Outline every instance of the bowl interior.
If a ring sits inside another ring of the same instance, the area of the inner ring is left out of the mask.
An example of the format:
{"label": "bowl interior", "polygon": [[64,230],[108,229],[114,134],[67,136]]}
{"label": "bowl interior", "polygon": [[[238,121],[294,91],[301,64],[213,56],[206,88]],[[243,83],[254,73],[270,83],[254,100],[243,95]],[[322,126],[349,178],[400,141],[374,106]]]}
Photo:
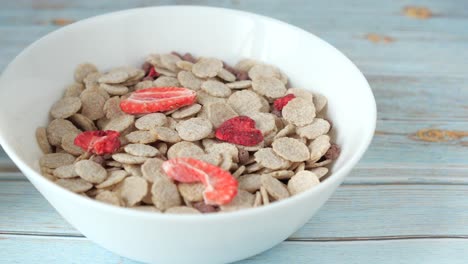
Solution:
{"label": "bowl interior", "polygon": [[35,140],[34,131],[39,126],[45,126],[49,117],[48,113],[51,106],[63,94],[65,85],[73,83],[73,71],[76,65],[83,62],[93,62],[102,71],[118,66],[127,65],[140,65],[148,54],[174,51],[191,53],[197,56],[210,56],[220,58],[231,64],[242,58],[252,58],[276,65],[287,74],[293,87],[303,88],[322,93],[329,99],[328,115],[333,122],[337,142],[342,148],[342,153],[332,169],[337,171],[351,161],[356,162],[365,150],[372,136],[375,124],[375,101],[366,80],[355,66],[344,56],[334,48],[318,38],[302,30],[272,19],[241,12],[210,8],[184,7],[158,8],[138,9],[101,16],[76,23],[46,36],[32,45],[16,58],[5,71],[0,81],[0,98],[4,99],[0,107],[0,142],[8,153],[16,162],[38,171],[38,160],[41,154]]}

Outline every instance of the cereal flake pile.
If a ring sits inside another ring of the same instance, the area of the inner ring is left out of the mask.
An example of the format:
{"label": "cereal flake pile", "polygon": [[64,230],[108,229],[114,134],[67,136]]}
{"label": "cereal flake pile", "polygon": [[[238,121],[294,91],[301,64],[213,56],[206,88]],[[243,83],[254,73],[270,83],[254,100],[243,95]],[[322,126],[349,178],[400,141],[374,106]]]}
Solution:
{"label": "cereal flake pile", "polygon": [[189,53],[182,55],[174,52],[169,54],[151,54],[142,67],[118,67],[102,73],[91,63],[79,64],[74,73],[75,83],[67,86],[64,96],[52,106],[50,113],[52,120],[47,127],[39,127],[36,132],[37,141],[44,154],[39,161],[42,173],[46,178],[71,191],[108,204],[148,211],[180,214],[231,211],[265,205],[298,194],[316,186],[328,173],[327,165],[339,156],[340,148],[330,140],[331,123],[324,116],[327,99],[322,95],[297,88],[288,88],[288,77],[276,67],[250,59],[240,60],[233,68],[217,58],[195,58]]}

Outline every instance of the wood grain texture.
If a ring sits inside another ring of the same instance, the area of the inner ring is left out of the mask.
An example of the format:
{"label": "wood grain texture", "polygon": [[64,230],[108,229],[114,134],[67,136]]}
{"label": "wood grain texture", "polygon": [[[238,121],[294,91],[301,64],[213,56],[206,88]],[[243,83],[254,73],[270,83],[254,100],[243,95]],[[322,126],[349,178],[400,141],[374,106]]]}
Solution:
{"label": "wood grain texture", "polygon": [[[377,124],[376,133],[370,147],[362,159],[357,166],[357,168],[386,168],[390,167],[405,168],[425,168],[434,169],[445,168],[449,169],[456,168],[468,168],[468,137],[456,137],[445,140],[428,141],[423,138],[418,137],[418,132],[424,129],[433,129],[463,133],[468,132],[468,122],[430,121],[432,122],[420,121],[421,122],[405,121],[380,120]],[[8,158],[5,153],[0,151],[0,167],[9,168],[9,170],[14,170],[14,164]]]}
{"label": "wood grain texture", "polygon": [[319,242],[309,243],[285,242],[264,253],[248,259],[240,263],[244,264],[265,263],[338,263],[357,264],[368,263],[391,264],[404,264],[416,263],[435,264],[444,263],[448,260],[452,263],[457,264],[466,263],[465,258],[466,256],[465,249],[467,245],[467,240],[445,239],[423,239],[421,240],[374,241],[342,242]]}
{"label": "wood grain texture", "polygon": [[[325,206],[301,229],[288,240],[271,250],[239,263],[466,263],[468,258],[465,250],[468,245],[468,209],[464,198],[468,190],[468,88],[467,84],[468,52],[468,1],[462,0],[441,1],[435,0],[372,1],[268,0],[177,0],[99,0],[17,0],[0,2],[0,71],[24,48],[38,38],[69,23],[100,14],[135,7],[176,4],[191,4],[224,7],[253,12],[277,18],[312,32],[341,50],[363,71],[373,90],[378,106],[378,122],[375,137],[369,150],[355,169]],[[15,167],[0,147],[0,263],[36,263],[38,259],[46,263],[135,263],[100,248],[84,238],[61,218]]]}
{"label": "wood grain texture", "polygon": [[[360,241],[348,242],[314,242],[310,243],[292,242],[285,242],[261,254],[235,263],[239,264],[286,263],[308,264],[313,263],[344,263],[353,264],[370,263],[389,264],[416,263],[433,264],[446,263],[449,259],[451,264],[459,264],[466,263],[464,260],[467,243],[467,239],[412,239],[407,240]],[[5,252],[9,252],[1,259],[7,263],[37,263],[38,259],[43,263],[55,264],[68,263],[74,263],[131,264],[138,263],[111,253],[95,245],[86,239],[80,238],[47,237],[27,236],[0,235],[0,248]]]}
{"label": "wood grain texture", "polygon": [[[401,76],[455,76],[462,77],[466,75],[462,66],[466,66],[467,53],[462,52],[466,47],[467,32],[466,19],[468,10],[466,1],[390,1],[378,4],[370,0],[360,1],[351,5],[345,1],[336,1],[332,4],[325,1],[308,1],[304,0],[286,1],[162,1],[132,0],[118,1],[96,1],[88,0],[76,2],[64,1],[30,1],[3,3],[0,12],[0,26],[16,30],[30,27],[33,34],[23,34],[12,38],[21,39],[20,46],[15,47],[18,52],[27,44],[41,35],[59,27],[53,22],[58,19],[74,21],[107,12],[137,7],[173,4],[197,4],[231,8],[249,11],[274,17],[301,27],[315,33],[346,53],[367,74]],[[433,16],[423,21],[405,16],[403,9],[409,5],[427,7],[432,11]],[[365,37],[371,33],[383,34],[394,39],[392,43],[384,46],[370,41]],[[10,48],[4,63],[10,60],[14,54]]]}
{"label": "wood grain texture", "polygon": [[[468,192],[468,185],[436,185],[420,184],[402,185],[396,184],[370,185],[342,185],[320,211],[302,228],[290,237],[293,239],[328,239],[333,240],[393,236],[438,236],[442,235],[455,236],[468,236],[468,205],[464,199],[458,199]],[[9,234],[31,234],[42,235],[47,234],[65,236],[81,236],[79,232],[66,223],[40,195],[28,181],[2,181],[0,187],[0,211],[9,213],[0,215],[0,233]]]}

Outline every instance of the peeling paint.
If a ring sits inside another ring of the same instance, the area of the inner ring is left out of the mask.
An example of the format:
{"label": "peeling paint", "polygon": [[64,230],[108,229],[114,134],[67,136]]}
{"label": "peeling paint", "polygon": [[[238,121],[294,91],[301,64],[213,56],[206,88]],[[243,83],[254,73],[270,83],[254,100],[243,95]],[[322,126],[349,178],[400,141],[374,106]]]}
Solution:
{"label": "peeling paint", "polygon": [[368,40],[374,43],[390,43],[395,41],[395,39],[389,36],[385,36],[374,33],[370,33],[365,36],[365,38]]}
{"label": "peeling paint", "polygon": [[464,137],[468,137],[468,131],[454,131],[450,130],[432,129],[422,129],[411,135],[410,134],[410,138],[417,140],[428,142],[442,142],[458,140]]}
{"label": "peeling paint", "polygon": [[51,21],[52,23],[53,24],[58,26],[62,26],[70,24],[74,22],[74,20],[63,18],[56,18]]}
{"label": "peeling paint", "polygon": [[388,133],[384,131],[379,131],[377,129],[374,133],[374,135],[387,135]]}
{"label": "peeling paint", "polygon": [[426,7],[410,6],[406,6],[405,8],[404,6],[403,12],[405,16],[418,19],[428,19],[433,16],[433,15],[432,11],[428,8]]}

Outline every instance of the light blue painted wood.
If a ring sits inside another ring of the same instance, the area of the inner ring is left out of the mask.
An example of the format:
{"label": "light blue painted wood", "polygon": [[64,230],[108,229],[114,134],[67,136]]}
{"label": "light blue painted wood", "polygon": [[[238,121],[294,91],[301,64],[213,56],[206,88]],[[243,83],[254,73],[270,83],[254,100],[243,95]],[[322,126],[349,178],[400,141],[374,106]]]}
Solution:
{"label": "light blue painted wood", "polygon": [[[447,263],[456,264],[466,263],[465,259],[468,243],[467,239],[419,239],[413,240],[358,241],[350,242],[310,242],[306,243],[294,242],[285,242],[263,253],[235,264],[250,264],[271,263],[276,264],[291,263],[300,264],[323,263],[338,263],[357,264],[368,263],[391,264],[412,264],[416,263],[433,264]],[[0,248],[7,253],[2,259],[5,263],[39,263],[57,264],[68,263],[88,263],[113,264],[118,263],[125,264],[138,263],[111,253],[95,245],[86,239],[79,238],[38,237],[24,236],[0,235]]]}
{"label": "light blue painted wood", "polygon": [[302,264],[336,263],[357,264],[368,263],[391,264],[412,264],[416,263],[433,264],[447,263],[456,264],[466,263],[466,248],[468,244],[467,240],[442,239],[434,240],[425,239],[421,240],[374,241],[342,242],[324,242],[304,243],[286,242],[264,253],[239,263],[245,264],[266,263],[293,263]]}
{"label": "light blue painted wood", "polygon": [[[57,18],[78,20],[99,14],[129,8],[162,4],[194,4],[218,6],[250,11],[274,17],[306,29],[331,43],[352,59],[368,78],[377,100],[379,121],[375,138],[369,150],[345,183],[315,217],[294,235],[293,239],[355,239],[362,237],[374,239],[384,236],[403,237],[417,235],[441,236],[468,235],[466,207],[463,197],[467,194],[468,170],[467,137],[441,142],[420,141],[412,135],[420,129],[433,128],[448,131],[468,131],[468,95],[466,71],[468,67],[468,2],[464,0],[441,1],[436,0],[388,1],[378,3],[372,0],[348,1],[324,1],[214,0],[180,1],[124,0],[120,1],[18,0],[0,2],[0,70],[32,41],[60,27],[51,22]],[[133,263],[99,248],[83,238],[62,238],[57,236],[80,236],[47,203],[20,174],[11,172],[16,170],[0,148],[0,259],[0,263],[31,263],[40,260],[49,263]],[[466,263],[468,258],[466,252],[467,240],[433,239],[353,242],[286,242],[271,250],[242,263]],[[428,7],[435,15],[429,19],[423,20],[405,17],[401,9],[407,5]],[[370,33],[391,37],[394,42],[387,43],[370,41],[366,36]],[[12,236],[5,233],[42,235],[38,236]]]}
{"label": "light blue painted wood", "polygon": [[[394,1],[377,5],[372,1],[359,1],[351,6],[344,1],[337,1],[332,4],[321,1],[253,1],[127,1],[112,2],[87,0],[74,3],[67,1],[28,1],[18,4],[8,4],[0,10],[0,24],[14,31],[24,27],[33,27],[32,32],[42,31],[44,27],[49,31],[58,27],[49,25],[54,18],[63,18],[78,20],[102,13],[134,7],[176,3],[181,4],[192,3],[226,7],[256,12],[284,20],[315,33],[334,44],[348,55],[368,74],[378,75],[383,73],[400,76],[421,76],[465,76],[464,66],[466,66],[466,41],[468,30],[466,26],[466,1],[438,1],[404,2]],[[402,13],[402,8],[408,5],[422,5],[432,9],[435,14],[431,19],[421,20],[406,17]],[[369,42],[364,36],[372,32],[393,37],[396,41],[386,45]],[[21,46],[17,47],[17,51],[39,36],[29,33],[12,35],[23,35],[26,41],[20,42]]]}
{"label": "light blue painted wood", "polygon": [[[381,120],[401,120],[424,121],[418,124],[422,127],[436,126],[436,121],[464,121],[468,120],[468,90],[464,85],[468,80],[467,78],[440,77],[428,76],[421,77],[397,76],[375,76],[367,74],[367,78],[374,92],[378,108],[378,118]],[[464,125],[458,129],[467,130],[468,126]]]}
{"label": "light blue painted wood", "polygon": [[[408,185],[384,184],[386,185],[342,185],[320,211],[302,228],[290,238],[297,239],[330,239],[391,236],[408,236],[423,235],[428,236],[451,235],[468,235],[468,205],[464,199],[459,199],[468,193],[468,185],[422,185],[418,184]],[[67,235],[76,236],[80,234],[63,220],[29,183],[24,181],[0,181],[0,212],[8,212],[0,214],[0,233],[13,233]]]}
{"label": "light blue painted wood", "polygon": [[[446,168],[450,169],[455,168],[468,168],[468,157],[466,147],[468,143],[468,137],[438,142],[431,142],[423,141],[413,135],[418,131],[422,129],[438,129],[446,131],[468,131],[468,122],[422,121],[415,122],[411,121],[397,121],[383,120],[377,122],[377,132],[368,150],[356,168],[422,168],[433,169]],[[14,166],[5,155],[0,152],[0,166],[8,167],[10,171]]]}
{"label": "light blue painted wood", "polygon": [[[423,129],[435,129],[443,131],[467,131],[468,127],[468,122],[421,121],[420,122],[402,121],[378,121],[375,135],[371,144],[358,166],[359,167],[385,168],[389,167],[422,168],[466,168],[468,164],[468,157],[466,148],[468,141],[468,137],[461,137],[457,139],[450,140],[446,137],[446,141],[430,142],[423,140],[415,135],[419,131]],[[431,139],[437,137],[430,137]]]}
{"label": "light blue painted wood", "polygon": [[[343,185],[375,185],[404,184],[408,184],[457,185],[468,185],[468,168],[443,168],[411,167],[413,168],[389,166],[387,167],[378,167],[372,168],[360,167],[353,169],[347,178],[345,178]],[[27,181],[27,178],[20,172],[15,170],[11,171],[4,171],[6,170],[0,172],[0,181]]]}
{"label": "light blue painted wood", "polygon": [[[462,68],[467,66],[466,60],[468,56],[463,51],[467,48],[466,35],[445,34],[435,35],[428,29],[428,33],[420,34],[416,39],[411,33],[397,30],[386,33],[377,31],[378,34],[391,36],[396,41],[388,44],[374,43],[366,39],[366,35],[376,31],[370,29],[366,30],[338,32],[332,29],[322,29],[323,31],[313,28],[308,30],[329,42],[342,51],[353,60],[366,75],[379,76],[390,76],[399,77],[403,76],[418,77],[422,76],[428,78],[436,76],[441,78],[452,77],[462,78],[466,76]],[[34,40],[57,28],[49,25],[43,25],[29,26],[18,26],[0,27],[0,31],[3,35],[7,36],[20,30],[24,33],[6,41],[5,47],[0,51],[2,56],[0,67],[4,68],[11,59]],[[419,48],[420,52],[410,52]],[[401,21],[400,17],[395,21]],[[447,38],[442,40],[437,38]]]}

